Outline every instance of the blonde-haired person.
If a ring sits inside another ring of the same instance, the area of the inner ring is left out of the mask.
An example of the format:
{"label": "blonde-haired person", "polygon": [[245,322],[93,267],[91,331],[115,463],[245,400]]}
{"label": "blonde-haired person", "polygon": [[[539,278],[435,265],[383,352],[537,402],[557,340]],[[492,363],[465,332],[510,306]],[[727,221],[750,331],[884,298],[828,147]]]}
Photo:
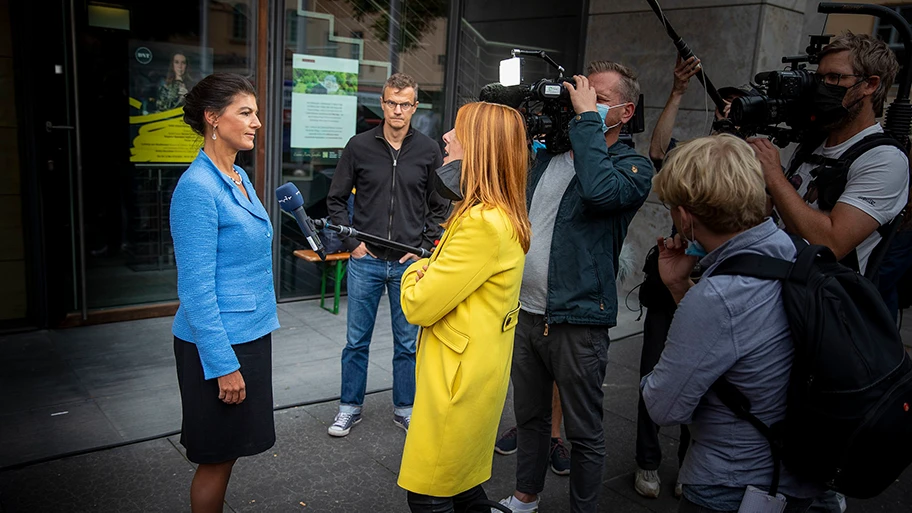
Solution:
{"label": "blonde-haired person", "polygon": [[509,381],[513,350],[513,339],[519,308],[518,299],[526,252],[530,244],[531,230],[526,207],[526,175],[529,162],[523,120],[516,110],[501,105],[479,102],[463,106],[457,114],[455,129],[444,135],[447,162],[462,159],[461,189],[464,199],[456,204],[445,225],[446,230],[434,254],[411,265],[401,279],[402,310],[410,323],[421,326],[416,369],[416,393],[410,428],[405,443],[398,484],[408,491],[409,508],[414,512],[466,511],[470,504],[487,498],[480,484],[490,479],[495,440]]}
{"label": "blonde-haired person", "polygon": [[[712,274],[719,264],[737,254],[754,253],[793,261],[797,253],[793,241],[766,216],[767,202],[761,165],[748,143],[728,134],[691,140],[669,153],[661,173],[654,178],[653,187],[661,201],[669,208],[678,233],[673,239],[659,239],[659,272],[678,305],[661,358],[653,371],[641,380],[642,396],[650,416],[659,426],[689,424],[694,439],[678,475],[684,491],[678,512],[685,513],[738,510],[748,484],[766,490],[772,482],[774,463],[765,437],[721,403],[711,387],[721,376],[742,391],[751,402],[751,412],[769,425],[785,418],[786,392],[794,354],[779,282],[739,276]],[[804,512],[823,489],[797,479],[783,467],[779,489],[789,498],[785,512]],[[697,285],[688,278],[698,258],[706,271]]]}

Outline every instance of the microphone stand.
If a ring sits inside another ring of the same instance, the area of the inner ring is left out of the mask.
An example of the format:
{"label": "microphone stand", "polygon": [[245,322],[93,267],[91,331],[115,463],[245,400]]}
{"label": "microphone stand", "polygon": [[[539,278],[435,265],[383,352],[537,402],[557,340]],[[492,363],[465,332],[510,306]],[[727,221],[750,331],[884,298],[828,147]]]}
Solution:
{"label": "microphone stand", "polygon": [[426,258],[431,256],[431,252],[422,248],[413,247],[394,241],[377,236],[361,232],[349,226],[332,225],[327,219],[314,219],[314,224],[318,229],[323,228],[329,229],[342,235],[355,238],[364,242],[368,242],[382,247],[415,254],[422,258]]}

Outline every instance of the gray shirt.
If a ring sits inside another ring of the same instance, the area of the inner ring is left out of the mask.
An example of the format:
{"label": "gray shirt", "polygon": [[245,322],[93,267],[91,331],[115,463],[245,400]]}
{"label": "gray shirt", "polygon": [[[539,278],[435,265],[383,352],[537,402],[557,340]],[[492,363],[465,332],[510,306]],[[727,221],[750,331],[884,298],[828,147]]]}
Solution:
{"label": "gray shirt", "polygon": [[548,272],[552,239],[555,222],[562,197],[575,174],[575,170],[571,153],[567,152],[553,157],[535,189],[529,212],[532,234],[529,251],[527,252],[520,293],[520,300],[523,310],[533,314],[544,315],[547,307]]}
{"label": "gray shirt", "polygon": [[[751,484],[767,491],[772,480],[773,462],[768,442],[757,430],[722,404],[710,387],[722,375],[751,401],[751,412],[768,426],[783,419],[786,412],[786,394],[793,357],[793,347],[779,282],[739,276],[710,276],[721,261],[737,253],[753,253],[794,260],[797,251],[788,236],[768,220],[734,237],[702,259],[706,277],[689,290],[678,306],[659,363],[641,382],[642,396],[651,418],[660,425],[690,424],[693,441],[678,476],[690,501],[717,509],[737,509],[744,488]],[[781,478],[781,492],[792,497],[805,498],[818,495],[823,489],[799,480],[783,468]],[[737,493],[728,496],[728,503],[719,504],[719,494],[711,494],[709,487],[730,487]]]}

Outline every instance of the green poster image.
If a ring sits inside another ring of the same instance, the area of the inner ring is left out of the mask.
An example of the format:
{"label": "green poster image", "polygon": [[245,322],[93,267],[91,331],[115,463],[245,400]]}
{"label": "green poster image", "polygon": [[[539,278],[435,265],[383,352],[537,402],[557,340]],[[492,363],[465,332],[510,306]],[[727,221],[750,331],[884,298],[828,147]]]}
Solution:
{"label": "green poster image", "polygon": [[358,74],[340,71],[295,68],[294,73],[294,82],[293,89],[294,93],[355,96],[358,89]]}

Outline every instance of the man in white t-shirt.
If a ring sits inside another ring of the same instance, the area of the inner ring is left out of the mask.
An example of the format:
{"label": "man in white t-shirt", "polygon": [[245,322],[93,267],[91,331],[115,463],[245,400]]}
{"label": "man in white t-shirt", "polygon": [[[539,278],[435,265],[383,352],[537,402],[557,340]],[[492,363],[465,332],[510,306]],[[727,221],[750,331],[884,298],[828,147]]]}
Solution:
{"label": "man in white t-shirt", "polygon": [[[762,164],[768,190],[783,227],[791,233],[799,235],[812,243],[829,247],[838,258],[857,265],[857,271],[865,273],[869,257],[881,239],[878,228],[890,222],[905,206],[909,191],[909,166],[907,156],[897,147],[889,145],[877,146],[857,157],[848,169],[846,187],[833,205],[818,205],[820,198],[816,180],[812,172],[819,167],[819,163],[803,162],[790,177],[783,174],[778,150],[766,139],[749,140]],[[814,115],[826,133],[826,140],[811,154],[837,160],[852,146],[867,136],[884,131],[876,119],[882,111],[885,98],[899,69],[896,57],[886,44],[867,35],[856,35],[849,32],[836,38],[823,49],[816,74],[818,83],[813,102]]]}

